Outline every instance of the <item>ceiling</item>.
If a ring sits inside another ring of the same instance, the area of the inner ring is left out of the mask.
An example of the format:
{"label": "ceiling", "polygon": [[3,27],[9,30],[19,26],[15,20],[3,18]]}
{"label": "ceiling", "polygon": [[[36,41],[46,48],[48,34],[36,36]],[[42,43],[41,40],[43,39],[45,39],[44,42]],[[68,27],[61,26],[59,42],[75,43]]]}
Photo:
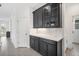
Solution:
{"label": "ceiling", "polygon": [[38,3],[1,3],[2,6],[0,8],[0,18],[6,17],[10,17],[11,15],[11,14],[15,13],[21,9],[21,10],[25,8],[32,7],[36,6]]}

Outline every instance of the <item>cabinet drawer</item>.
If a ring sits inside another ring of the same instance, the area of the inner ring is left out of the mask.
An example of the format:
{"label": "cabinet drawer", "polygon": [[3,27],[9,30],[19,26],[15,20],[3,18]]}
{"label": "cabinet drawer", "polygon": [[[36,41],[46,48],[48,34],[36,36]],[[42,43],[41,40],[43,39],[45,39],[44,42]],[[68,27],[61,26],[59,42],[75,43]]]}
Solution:
{"label": "cabinet drawer", "polygon": [[57,45],[57,42],[52,40],[41,38],[40,39],[40,40],[50,44]]}

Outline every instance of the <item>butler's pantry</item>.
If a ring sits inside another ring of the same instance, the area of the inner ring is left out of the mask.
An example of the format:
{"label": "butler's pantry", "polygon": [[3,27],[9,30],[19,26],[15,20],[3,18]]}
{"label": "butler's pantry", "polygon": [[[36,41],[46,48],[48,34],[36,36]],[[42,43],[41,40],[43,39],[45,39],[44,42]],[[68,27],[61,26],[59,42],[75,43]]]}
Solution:
{"label": "butler's pantry", "polygon": [[78,37],[79,39],[78,33],[79,35],[79,10],[78,6],[79,8],[79,3],[0,3],[0,56],[78,56],[79,54],[78,48],[79,46],[79,41]]}

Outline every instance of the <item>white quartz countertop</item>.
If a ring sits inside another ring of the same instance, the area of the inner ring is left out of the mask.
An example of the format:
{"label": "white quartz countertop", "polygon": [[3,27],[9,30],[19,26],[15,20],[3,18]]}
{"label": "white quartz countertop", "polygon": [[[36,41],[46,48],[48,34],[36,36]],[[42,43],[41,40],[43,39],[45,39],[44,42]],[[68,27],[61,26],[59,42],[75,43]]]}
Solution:
{"label": "white quartz countertop", "polygon": [[50,40],[57,41],[57,42],[61,40],[62,38],[63,40],[63,34],[48,34],[36,33],[30,33],[30,35],[37,36],[38,37],[45,38]]}

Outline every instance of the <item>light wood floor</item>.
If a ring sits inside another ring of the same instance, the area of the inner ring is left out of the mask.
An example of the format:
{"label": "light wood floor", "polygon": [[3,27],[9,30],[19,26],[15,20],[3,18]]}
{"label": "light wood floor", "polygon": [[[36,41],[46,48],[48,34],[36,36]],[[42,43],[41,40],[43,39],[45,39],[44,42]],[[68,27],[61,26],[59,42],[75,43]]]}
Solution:
{"label": "light wood floor", "polygon": [[15,48],[11,41],[11,39],[6,39],[6,37],[2,37],[1,40],[2,44],[0,48],[0,56],[41,56],[41,55],[32,49],[30,48]]}

